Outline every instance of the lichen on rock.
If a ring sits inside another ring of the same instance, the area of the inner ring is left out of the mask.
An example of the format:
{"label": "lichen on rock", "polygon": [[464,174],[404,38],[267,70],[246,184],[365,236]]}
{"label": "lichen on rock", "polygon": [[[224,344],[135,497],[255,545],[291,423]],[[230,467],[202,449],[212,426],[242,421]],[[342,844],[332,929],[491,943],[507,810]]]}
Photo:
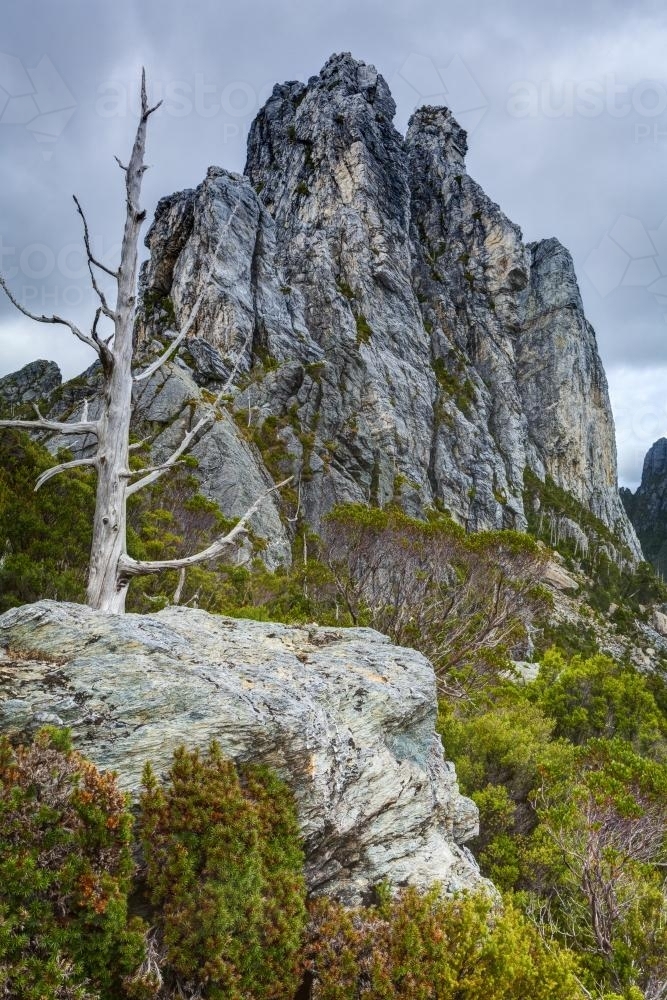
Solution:
{"label": "lichen on rock", "polygon": [[447,762],[435,726],[437,709],[434,671],[418,652],[392,645],[387,638],[369,629],[300,628],[214,616],[194,609],[169,608],[155,615],[108,616],[82,606],[45,601],[6,612],[0,619],[0,731],[19,735],[49,723],[71,727],[75,745],[100,768],[117,770],[122,788],[137,793],[144,763],[149,759],[157,772],[167,772],[177,745],[205,748],[213,738],[234,761],[269,764],[289,783],[295,793],[306,851],[308,888],[352,903],[360,901],[381,880],[424,888],[438,881],[449,892],[483,883],[474,859],[462,844],[477,833],[477,807],[459,793],[453,765]]}

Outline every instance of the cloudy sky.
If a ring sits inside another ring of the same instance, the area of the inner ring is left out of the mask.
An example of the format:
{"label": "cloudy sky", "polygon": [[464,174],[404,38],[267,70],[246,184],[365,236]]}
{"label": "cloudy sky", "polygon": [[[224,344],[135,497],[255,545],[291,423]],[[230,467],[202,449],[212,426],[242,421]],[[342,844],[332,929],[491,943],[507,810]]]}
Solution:
{"label": "cloudy sky", "polygon": [[[380,0],[248,0],[235,4],[211,0],[61,0],[4,0],[0,54],[0,266],[32,311],[62,312],[85,323],[93,305],[81,271],[80,234],[70,195],[76,191],[85,206],[97,255],[112,260],[118,245],[123,180],[112,156],[128,152],[135,123],[137,81],[142,63],[147,67],[154,96],[166,100],[160,114],[152,119],[144,200],[150,214],[159,196],[198,183],[211,163],[242,171],[248,124],[276,81],[307,78],[318,71],[331,52],[345,50],[377,66],[390,83],[398,104],[397,126],[402,129],[413,109],[421,103],[447,103],[469,131],[469,171],[531,240],[556,235],[573,253],[586,310],[595,328],[609,379],[617,427],[621,483],[637,483],[644,453],[656,438],[667,433],[667,69],[667,11],[663,1],[569,0],[543,5],[531,0]],[[23,318],[0,300],[0,376],[37,357],[56,359],[69,377],[91,361],[85,348],[57,327],[38,327]]]}

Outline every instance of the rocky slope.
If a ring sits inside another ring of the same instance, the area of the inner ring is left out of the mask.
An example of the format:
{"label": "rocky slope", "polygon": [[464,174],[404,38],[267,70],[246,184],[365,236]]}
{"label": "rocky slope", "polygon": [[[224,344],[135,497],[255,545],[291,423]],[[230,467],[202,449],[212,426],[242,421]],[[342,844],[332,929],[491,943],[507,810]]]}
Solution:
{"label": "rocky slope", "polygon": [[[605,377],[590,324],[586,321],[570,255],[554,238],[525,246],[520,231],[465,172],[466,135],[446,108],[425,107],[415,113],[404,138],[393,127],[395,105],[385,81],[374,68],[345,54],[331,57],[316,78],[277,86],[250,129],[245,176],[212,166],[200,186],[162,199],[145,241],[151,256],[143,268],[138,348],[148,358],[185,322],[198,302],[185,353],[139,389],[136,401],[137,434],[157,433],[153,459],[160,462],[237,366],[228,394],[228,408],[193,449],[203,490],[230,515],[239,515],[265,486],[292,473],[296,487],[266,501],[253,526],[269,542],[264,556],[270,567],[290,559],[290,541],[301,519],[317,530],[325,513],[337,502],[399,503],[412,514],[437,505],[471,529],[527,526],[525,469],[567,491],[583,509],[598,516],[626,560],[640,559],[640,548],[617,493],[614,430]],[[95,387],[94,373],[59,392],[56,413],[74,413]],[[582,534],[569,516],[557,529]]]}
{"label": "rocky slope", "polygon": [[644,460],[641,484],[633,495],[630,490],[623,488],[621,494],[623,503],[640,540],[644,554],[664,578],[667,578],[667,438],[661,438],[652,445]]}
{"label": "rocky slope", "polygon": [[310,889],[356,903],[380,880],[425,887],[439,881],[447,889],[470,888],[482,881],[472,856],[459,845],[477,833],[477,807],[459,794],[453,766],[444,761],[442,743],[434,731],[437,710],[432,666],[418,652],[391,645],[386,638],[369,629],[290,628],[280,625],[230,619],[190,609],[172,608],[155,615],[107,616],[78,605],[43,602],[0,615],[0,731],[20,735],[46,723],[71,726],[75,742],[99,767],[117,769],[123,788],[136,792],[145,760],[151,760],[159,772],[167,769],[174,749],[181,743],[204,747],[214,738],[232,759],[265,763],[277,769],[295,790],[307,856],[307,877]]}

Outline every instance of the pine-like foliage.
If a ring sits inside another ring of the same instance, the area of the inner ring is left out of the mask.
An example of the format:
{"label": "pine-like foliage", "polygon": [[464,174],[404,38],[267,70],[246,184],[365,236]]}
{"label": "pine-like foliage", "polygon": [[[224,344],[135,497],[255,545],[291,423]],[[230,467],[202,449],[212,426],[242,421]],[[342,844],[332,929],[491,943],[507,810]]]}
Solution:
{"label": "pine-like foliage", "polygon": [[144,929],[141,920],[128,921],[127,902],[133,870],[130,846],[131,818],[113,773],[104,774],[72,749],[67,733],[44,729],[30,746],[13,749],[5,737],[0,740],[0,996],[26,1000],[116,1000],[126,996],[125,979],[135,971],[143,957]]}
{"label": "pine-like foliage", "polygon": [[147,886],[162,939],[163,961],[162,973],[167,988],[201,995],[209,1000],[277,1000],[292,996],[297,987],[301,942],[306,919],[302,853],[294,805],[288,789],[264,768],[250,768],[241,775],[213,742],[206,756],[181,748],[177,750],[165,787],[158,783],[149,765],[145,768],[142,800],[141,836],[147,864]]}

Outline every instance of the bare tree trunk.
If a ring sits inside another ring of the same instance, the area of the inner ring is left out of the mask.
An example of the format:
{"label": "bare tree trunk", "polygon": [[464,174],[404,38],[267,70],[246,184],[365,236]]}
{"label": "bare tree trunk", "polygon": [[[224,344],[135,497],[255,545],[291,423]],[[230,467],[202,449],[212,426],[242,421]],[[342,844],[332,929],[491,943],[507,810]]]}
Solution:
{"label": "bare tree trunk", "polygon": [[103,413],[98,431],[98,477],[87,598],[90,607],[116,613],[123,613],[129,581],[119,581],[118,566],[126,552],[127,500],[130,423],[131,418],[133,337],[136,308],[138,241],[145,214],[139,204],[143,175],[147,120],[153,110],[148,107],[144,76],[142,72],[142,112],[129,164],[122,168],[126,176],[126,216],[117,284],[118,288],[114,320],[113,359],[105,380]]}
{"label": "bare tree trunk", "polygon": [[[152,484],[180,463],[181,457],[214,421],[217,408],[221,405],[240,365],[241,350],[226,382],[209,411],[198,420],[163,464],[132,472],[129,467],[133,383],[149,378],[168,362],[191,329],[204,298],[203,288],[181,331],[162,355],[134,378],[132,371],[136,301],[139,233],[145,217],[140,202],[148,118],[160,106],[148,107],[144,72],[142,70],[140,119],[128,166],[118,163],[125,174],[126,212],[119,270],[113,271],[92,255],[86,218],[76,196],[75,203],[83,223],[87,261],[91,283],[100,303],[89,335],[82,332],[75,324],[58,316],[37,315],[29,312],[15,297],[1,274],[0,285],[17,309],[37,322],[62,325],[97,353],[104,372],[104,391],[100,418],[90,422],[86,403],[81,421],[69,423],[45,419],[37,407],[35,420],[0,420],[0,427],[49,430],[70,435],[93,435],[97,440],[96,455],[57,465],[43,473],[36,482],[36,490],[54,476],[77,466],[95,466],[98,475],[87,596],[90,607],[110,613],[124,613],[129,582],[134,578],[176,568],[182,572],[175,598],[180,601],[186,568],[217,558],[247,530],[247,525],[266,497],[292,479],[273,487],[260,496],[226,535],[220,537],[204,550],[184,558],[151,562],[138,561],[128,556],[126,542],[128,497]],[[110,307],[96,277],[96,268],[116,280],[117,291],[115,307]],[[106,341],[96,331],[101,316],[113,322],[113,335]],[[220,235],[219,247],[237,213],[235,207]]]}

